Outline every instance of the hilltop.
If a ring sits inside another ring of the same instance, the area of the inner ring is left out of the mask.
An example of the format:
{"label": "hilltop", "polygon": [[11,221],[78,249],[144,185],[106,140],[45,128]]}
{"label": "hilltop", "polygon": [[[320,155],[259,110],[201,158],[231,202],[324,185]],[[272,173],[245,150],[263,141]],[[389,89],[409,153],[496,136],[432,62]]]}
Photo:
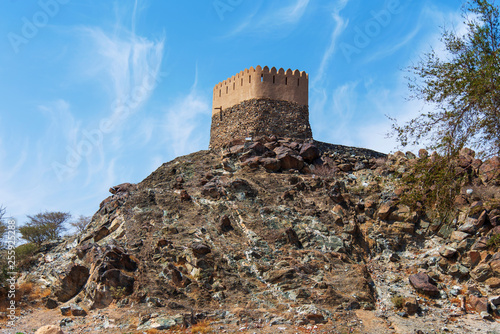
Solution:
{"label": "hilltop", "polygon": [[244,333],[429,333],[433,331],[464,333],[479,331],[492,333],[500,331],[496,310],[500,300],[500,255],[496,241],[500,232],[500,158],[478,161],[471,150],[464,150],[457,161],[456,174],[465,176],[460,192],[453,205],[456,210],[455,220],[443,225],[431,210],[415,210],[401,201],[404,190],[398,181],[418,162],[434,158],[423,151],[417,156],[400,152],[388,156],[377,152],[314,141],[263,136],[229,143],[223,149],[197,152],[165,163],[139,184],[123,184],[110,189],[112,195],[103,201],[84,233],[73,238],[48,243],[26,267],[18,281],[23,292],[21,316],[15,330],[29,333],[44,325],[58,325],[66,333],[98,332],[103,333],[183,332]]}

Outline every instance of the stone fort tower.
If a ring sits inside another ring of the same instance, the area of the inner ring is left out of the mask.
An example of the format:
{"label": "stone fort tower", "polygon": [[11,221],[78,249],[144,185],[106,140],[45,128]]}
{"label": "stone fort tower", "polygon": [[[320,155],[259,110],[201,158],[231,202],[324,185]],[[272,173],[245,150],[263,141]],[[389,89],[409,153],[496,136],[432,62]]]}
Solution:
{"label": "stone fort tower", "polygon": [[223,147],[233,140],[251,137],[276,135],[274,136],[302,139],[313,138],[309,122],[308,101],[308,74],[304,72],[272,68],[258,66],[254,68],[246,69],[236,75],[216,85],[213,91],[213,105],[210,141],[209,148],[219,148]]}

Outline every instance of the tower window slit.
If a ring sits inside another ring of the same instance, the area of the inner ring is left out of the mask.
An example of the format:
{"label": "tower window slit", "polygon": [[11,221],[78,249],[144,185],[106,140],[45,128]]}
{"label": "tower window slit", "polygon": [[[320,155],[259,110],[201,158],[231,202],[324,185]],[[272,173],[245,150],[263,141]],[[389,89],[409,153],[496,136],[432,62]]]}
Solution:
{"label": "tower window slit", "polygon": [[262,73],[261,75],[261,82],[265,81],[264,80],[264,77]]}
{"label": "tower window slit", "polygon": [[275,76],[273,76],[273,84],[275,84]]}

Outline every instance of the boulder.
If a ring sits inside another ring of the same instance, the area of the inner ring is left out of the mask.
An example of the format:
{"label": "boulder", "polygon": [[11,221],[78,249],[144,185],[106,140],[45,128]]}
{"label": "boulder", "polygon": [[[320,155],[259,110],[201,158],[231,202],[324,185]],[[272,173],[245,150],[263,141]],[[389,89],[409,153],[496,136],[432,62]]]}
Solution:
{"label": "boulder", "polygon": [[221,233],[225,232],[228,232],[234,229],[231,223],[230,217],[227,215],[223,215],[220,220],[219,227],[218,225],[218,229]]}
{"label": "boulder", "polygon": [[498,180],[500,176],[500,157],[494,157],[484,162],[479,169],[479,176],[483,182],[484,183],[488,183],[492,181],[493,180]]}
{"label": "boulder", "polygon": [[193,253],[196,257],[201,257],[211,252],[211,248],[207,245],[203,243],[193,243],[191,246]]}
{"label": "boulder", "polygon": [[307,143],[303,145],[301,150],[299,154],[305,161],[310,162],[314,161],[316,159],[320,156],[320,152],[318,148],[315,145],[310,143]]}
{"label": "boulder", "polygon": [[448,246],[442,246],[440,250],[440,255],[446,258],[450,258],[454,257],[457,253],[456,249],[453,248]]}
{"label": "boulder", "polygon": [[493,276],[492,270],[491,269],[489,265],[485,263],[481,263],[473,269],[470,273],[471,277],[478,282],[483,282],[487,280],[489,278]]}
{"label": "boulder", "polygon": [[261,158],[260,160],[260,164],[267,170],[272,172],[276,172],[280,170],[281,166],[281,162],[278,159],[274,158]]}
{"label": "boulder", "polygon": [[500,276],[500,252],[496,252],[491,259],[489,264],[492,270],[495,275]]}
{"label": "boulder", "polygon": [[135,184],[128,183],[124,183],[110,188],[109,191],[110,193],[115,194],[123,193],[127,193],[133,190],[135,190],[136,186]]}
{"label": "boulder", "polygon": [[89,273],[89,269],[83,266],[79,265],[70,265],[61,276],[63,277],[56,284],[54,290],[54,294],[59,302],[66,302],[68,301],[79,293],[86,283],[90,275]]}
{"label": "boulder", "polygon": [[389,217],[392,212],[393,211],[397,208],[396,207],[388,203],[385,203],[380,206],[380,207],[377,214],[380,219],[385,220]]}
{"label": "boulder", "polygon": [[457,231],[453,231],[450,237],[450,241],[455,242],[460,242],[470,236],[469,235],[469,234],[465,232]]}
{"label": "boulder", "polygon": [[39,328],[35,333],[36,334],[64,334],[64,333],[59,326],[49,325],[48,326],[44,326]]}
{"label": "boulder", "polygon": [[490,238],[485,237],[482,237],[478,238],[472,247],[472,250],[485,250],[488,248],[487,243],[489,239]]}
{"label": "boulder", "polygon": [[422,293],[432,297],[437,296],[439,296],[439,290],[435,284],[434,280],[424,273],[420,273],[409,276],[409,280],[410,284],[418,291]]}
{"label": "boulder", "polygon": [[71,314],[74,316],[86,316],[87,314],[87,313],[84,309],[79,306],[75,304],[72,304],[71,307]]}
{"label": "boulder", "polygon": [[280,161],[281,167],[282,169],[287,170],[291,169],[300,170],[304,167],[304,162],[302,157],[293,153],[295,151],[288,149],[290,150],[282,150],[279,154],[277,151],[277,154],[276,159]]}
{"label": "boulder", "polygon": [[424,159],[428,157],[429,155],[428,151],[424,149],[420,149],[418,152],[418,154],[419,158]]}
{"label": "boulder", "polygon": [[485,297],[478,297],[474,295],[471,295],[469,298],[469,303],[471,307],[479,313],[488,311],[488,299]]}

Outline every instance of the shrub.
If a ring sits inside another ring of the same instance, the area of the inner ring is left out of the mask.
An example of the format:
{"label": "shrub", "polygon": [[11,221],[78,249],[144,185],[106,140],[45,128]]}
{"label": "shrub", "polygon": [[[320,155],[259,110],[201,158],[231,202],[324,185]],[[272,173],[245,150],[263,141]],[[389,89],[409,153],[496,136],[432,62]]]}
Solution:
{"label": "shrub", "polygon": [[392,296],[391,300],[393,304],[396,309],[400,309],[403,308],[405,299],[404,297],[397,295],[393,297]]}
{"label": "shrub", "polygon": [[492,236],[491,237],[487,243],[488,248],[495,250],[499,248],[500,244],[500,234],[496,234]]}
{"label": "shrub", "polygon": [[401,202],[416,211],[431,211],[436,213],[436,217],[428,217],[438,219],[441,223],[452,220],[450,217],[455,213],[454,200],[460,193],[463,177],[456,174],[456,155],[449,156],[436,156],[433,158],[419,159],[414,165],[410,166],[408,172],[404,173],[399,180],[399,184],[404,190],[401,196]]}

